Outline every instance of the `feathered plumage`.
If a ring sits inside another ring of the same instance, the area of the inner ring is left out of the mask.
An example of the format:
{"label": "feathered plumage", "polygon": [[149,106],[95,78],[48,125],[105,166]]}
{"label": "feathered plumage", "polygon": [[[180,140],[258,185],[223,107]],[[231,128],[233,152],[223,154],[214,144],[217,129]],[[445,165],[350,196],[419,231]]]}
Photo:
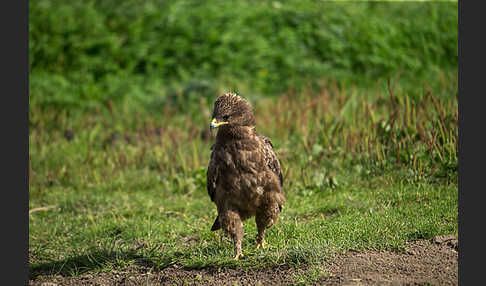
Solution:
{"label": "feathered plumage", "polygon": [[214,105],[213,118],[210,129],[219,128],[215,143],[212,147],[211,157],[207,171],[207,189],[210,197],[217,207],[218,215],[212,226],[211,230],[217,230],[221,228],[233,238],[235,252],[235,260],[242,256],[241,245],[243,234],[243,226],[242,221],[254,216],[258,228],[257,247],[264,246],[265,229],[275,224],[285,202],[285,197],[282,189],[283,181],[281,166],[269,138],[256,132],[254,115],[246,100],[232,93],[227,93],[218,97]]}

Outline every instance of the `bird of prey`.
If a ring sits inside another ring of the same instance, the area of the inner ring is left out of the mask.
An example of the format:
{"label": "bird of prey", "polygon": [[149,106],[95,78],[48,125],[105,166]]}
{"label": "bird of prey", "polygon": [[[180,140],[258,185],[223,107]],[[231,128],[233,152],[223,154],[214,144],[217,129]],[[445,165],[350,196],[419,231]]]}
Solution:
{"label": "bird of prey", "polygon": [[274,151],[270,139],[256,132],[255,127],[255,119],[251,108],[245,99],[233,93],[224,93],[215,100],[210,129],[218,128],[215,144],[211,148],[211,155],[207,173],[207,190],[212,202],[216,203],[218,215],[213,224],[211,230],[214,231],[222,228],[232,238],[234,245],[235,261],[243,256],[241,246],[243,235],[243,221],[254,216],[258,231],[256,239],[257,248],[265,248],[265,230],[275,224],[285,202],[285,197],[282,186],[283,182],[281,165]]}

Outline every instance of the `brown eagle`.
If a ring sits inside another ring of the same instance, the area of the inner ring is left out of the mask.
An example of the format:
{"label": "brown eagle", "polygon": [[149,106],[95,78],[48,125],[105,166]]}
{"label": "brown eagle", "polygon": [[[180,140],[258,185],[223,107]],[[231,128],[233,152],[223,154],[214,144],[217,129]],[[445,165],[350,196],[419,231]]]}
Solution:
{"label": "brown eagle", "polygon": [[282,186],[283,182],[281,166],[279,161],[273,150],[273,146],[269,138],[255,132],[255,119],[251,108],[246,100],[233,93],[227,93],[218,97],[215,102],[210,129],[219,128],[215,143],[211,148],[211,157],[207,171],[207,189],[211,200],[216,204],[218,215],[213,224],[212,231],[222,228],[233,240],[236,261],[243,256],[241,246],[243,235],[243,221],[254,215],[258,231],[256,239],[258,248],[265,248],[265,230],[276,222],[285,200]]}

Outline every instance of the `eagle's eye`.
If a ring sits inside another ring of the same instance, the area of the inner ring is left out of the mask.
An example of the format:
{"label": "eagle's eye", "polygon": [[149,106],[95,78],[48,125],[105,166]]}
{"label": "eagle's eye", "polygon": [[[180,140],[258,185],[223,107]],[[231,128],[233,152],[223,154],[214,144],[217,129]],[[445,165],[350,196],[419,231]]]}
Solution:
{"label": "eagle's eye", "polygon": [[229,115],[224,115],[223,118],[224,121],[227,121],[229,119]]}

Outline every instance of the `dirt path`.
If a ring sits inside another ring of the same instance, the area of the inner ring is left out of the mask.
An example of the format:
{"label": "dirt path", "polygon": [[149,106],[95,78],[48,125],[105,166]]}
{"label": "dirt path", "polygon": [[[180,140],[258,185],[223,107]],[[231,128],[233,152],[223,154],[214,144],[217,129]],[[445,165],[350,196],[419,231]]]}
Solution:
{"label": "dirt path", "polygon": [[[331,264],[323,269],[324,274],[313,280],[307,280],[305,284],[326,285],[458,285],[458,257],[457,238],[452,236],[443,236],[428,240],[423,240],[410,243],[406,248],[406,253],[401,253],[386,251],[349,252],[336,257]],[[176,265],[154,273],[150,269],[140,267],[129,269],[123,272],[102,273],[97,275],[88,274],[77,277],[48,276],[29,281],[29,285],[53,286],[58,285],[283,285],[296,284],[300,276],[304,275],[305,271],[288,267],[283,267],[276,269],[257,270],[245,271],[225,268],[221,269],[211,268],[196,270],[186,269]]]}

